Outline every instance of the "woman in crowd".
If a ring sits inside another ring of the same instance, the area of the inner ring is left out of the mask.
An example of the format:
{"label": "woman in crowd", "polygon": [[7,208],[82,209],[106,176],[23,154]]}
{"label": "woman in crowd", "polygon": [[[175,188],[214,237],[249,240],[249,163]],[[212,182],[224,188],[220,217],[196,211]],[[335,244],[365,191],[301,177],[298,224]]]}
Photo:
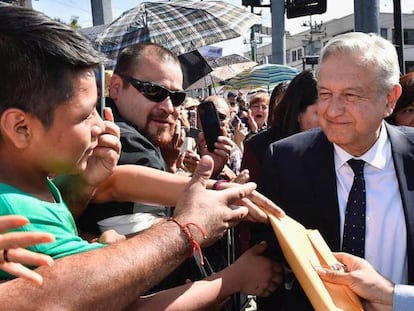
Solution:
{"label": "woman in crowd", "polygon": [[400,97],[397,102],[393,112],[386,120],[390,123],[395,125],[414,126],[414,72],[410,72],[400,78],[400,83],[402,87],[402,93]]}
{"label": "woman in crowd", "polygon": [[[263,174],[262,170],[262,166],[264,155],[269,145],[278,140],[311,128],[318,126],[317,111],[316,112],[318,95],[316,81],[314,74],[310,71],[303,71],[290,82],[280,102],[275,106],[267,129],[255,135],[246,141],[241,166],[242,169],[248,169],[250,174],[250,181],[260,182]],[[240,248],[241,252],[245,251],[249,247],[251,234],[254,234],[255,226],[247,223],[242,223],[239,225],[240,235]],[[277,98],[275,95],[271,97]]]}
{"label": "woman in crowd", "polygon": [[248,123],[249,131],[250,129],[250,134],[255,134],[262,131],[266,129],[267,125],[267,121],[269,112],[269,95],[265,92],[258,92],[249,99]]}
{"label": "woman in crowd", "polygon": [[317,100],[317,91],[316,80],[313,73],[309,69],[296,76],[289,84],[281,101],[275,106],[268,129],[254,136],[245,142],[245,147],[241,167],[249,169],[251,180],[257,182],[261,179],[262,174],[261,165],[263,157],[269,145],[278,140],[286,137],[318,126],[318,122],[316,106]]}
{"label": "woman in crowd", "polygon": [[273,122],[274,111],[275,109],[283,98],[289,84],[289,82],[285,81],[284,81],[275,86],[271,94],[269,102],[268,124],[272,124]]}

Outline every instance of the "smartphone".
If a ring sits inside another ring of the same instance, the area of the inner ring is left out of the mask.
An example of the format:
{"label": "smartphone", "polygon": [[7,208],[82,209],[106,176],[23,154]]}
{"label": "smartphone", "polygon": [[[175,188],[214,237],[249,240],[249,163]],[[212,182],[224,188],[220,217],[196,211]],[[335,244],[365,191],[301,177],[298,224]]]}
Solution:
{"label": "smartphone", "polygon": [[217,111],[213,102],[209,101],[199,103],[198,109],[198,113],[208,150],[211,152],[215,151],[214,144],[217,140],[221,133],[220,121],[218,115]]}

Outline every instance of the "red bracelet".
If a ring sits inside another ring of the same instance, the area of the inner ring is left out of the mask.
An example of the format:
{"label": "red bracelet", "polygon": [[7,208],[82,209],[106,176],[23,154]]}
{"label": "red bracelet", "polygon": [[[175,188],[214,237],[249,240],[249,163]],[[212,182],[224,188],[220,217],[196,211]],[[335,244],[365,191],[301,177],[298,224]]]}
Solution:
{"label": "red bracelet", "polygon": [[223,179],[221,179],[217,181],[213,184],[212,189],[215,190],[220,190],[219,188],[222,183],[226,183],[227,181]]}
{"label": "red bracelet", "polygon": [[195,252],[197,251],[199,255],[201,265],[204,265],[204,263],[202,251],[200,246],[196,240],[194,238],[190,230],[189,229],[190,225],[194,226],[201,232],[204,239],[207,239],[207,236],[204,230],[198,225],[194,223],[187,223],[183,225],[180,223],[175,219],[171,217],[167,220],[172,221],[178,225],[187,238],[190,244],[192,249],[191,256],[194,256]]}

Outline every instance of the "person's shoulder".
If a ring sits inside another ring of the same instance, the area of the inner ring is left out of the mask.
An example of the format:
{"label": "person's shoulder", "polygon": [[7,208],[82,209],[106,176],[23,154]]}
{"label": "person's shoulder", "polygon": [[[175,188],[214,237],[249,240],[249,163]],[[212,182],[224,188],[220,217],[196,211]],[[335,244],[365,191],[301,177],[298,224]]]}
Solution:
{"label": "person's shoulder", "polygon": [[330,144],[323,132],[320,128],[315,128],[286,137],[271,144],[268,150],[270,152],[271,156],[284,161],[288,160],[293,162],[308,156],[311,155],[320,154],[330,150],[331,142]]}
{"label": "person's shoulder", "polygon": [[254,135],[249,138],[245,141],[245,145],[248,145],[253,147],[259,145],[263,144],[267,141],[269,136],[270,136],[270,130],[272,129],[268,128],[270,129],[265,130]]}
{"label": "person's shoulder", "polygon": [[282,134],[279,128],[275,127],[271,127],[254,135],[245,142],[245,144],[252,147],[253,148],[270,145],[272,143],[282,138]]}
{"label": "person's shoulder", "polygon": [[387,123],[387,129],[390,139],[392,139],[397,136],[402,136],[404,137],[413,144],[414,144],[414,127],[408,126],[401,126],[391,125]]}
{"label": "person's shoulder", "polygon": [[119,126],[121,138],[124,137],[131,137],[129,136],[135,137],[138,139],[145,139],[145,137],[133,126],[126,121],[122,120],[123,121],[119,120],[114,122]]}
{"label": "person's shoulder", "polygon": [[393,127],[398,129],[397,130],[401,131],[401,132],[410,137],[412,137],[414,134],[414,127],[408,126],[394,126],[390,125]]}
{"label": "person's shoulder", "polygon": [[320,139],[325,137],[322,130],[318,127],[319,128],[314,128],[303,132],[297,133],[277,141],[272,144],[272,145],[283,146],[302,146],[304,147],[313,145],[316,141]]}

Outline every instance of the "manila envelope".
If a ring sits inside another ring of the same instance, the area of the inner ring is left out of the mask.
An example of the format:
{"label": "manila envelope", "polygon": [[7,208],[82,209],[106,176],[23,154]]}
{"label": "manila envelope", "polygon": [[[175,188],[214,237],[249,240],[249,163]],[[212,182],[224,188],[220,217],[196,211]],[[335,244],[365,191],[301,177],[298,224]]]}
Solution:
{"label": "manila envelope", "polygon": [[322,281],[314,268],[318,266],[323,267],[330,267],[341,264],[334,256],[318,230],[308,230],[302,225],[288,216],[278,218],[269,214],[269,218],[284,255],[287,261],[310,301],[316,311],[324,311],[328,310],[337,311],[362,311],[363,308],[359,299],[347,286],[330,283]]}

